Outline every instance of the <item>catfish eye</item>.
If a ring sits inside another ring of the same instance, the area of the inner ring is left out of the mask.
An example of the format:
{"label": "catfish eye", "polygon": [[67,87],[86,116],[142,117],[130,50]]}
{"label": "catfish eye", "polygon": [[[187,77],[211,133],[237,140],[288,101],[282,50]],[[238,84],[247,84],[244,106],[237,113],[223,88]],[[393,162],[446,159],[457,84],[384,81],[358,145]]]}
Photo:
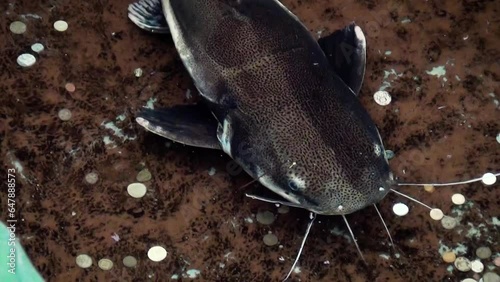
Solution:
{"label": "catfish eye", "polygon": [[288,183],[288,187],[289,186],[291,190],[295,191],[299,190],[299,188],[297,184],[293,181],[289,181]]}

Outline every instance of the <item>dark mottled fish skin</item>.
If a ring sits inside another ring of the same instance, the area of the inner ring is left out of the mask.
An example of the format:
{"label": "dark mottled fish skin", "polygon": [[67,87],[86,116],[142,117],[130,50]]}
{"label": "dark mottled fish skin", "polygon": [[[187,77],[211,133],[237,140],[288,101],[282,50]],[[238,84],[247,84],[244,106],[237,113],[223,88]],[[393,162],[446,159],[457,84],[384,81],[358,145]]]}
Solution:
{"label": "dark mottled fish skin", "polygon": [[197,88],[206,99],[219,123],[219,137],[223,149],[250,174],[268,188],[289,200],[319,214],[348,214],[380,201],[387,193],[394,182],[384,155],[384,148],[376,126],[353,92],[334,72],[318,43],[296,17],[277,1],[269,0],[212,1],[208,0],[162,0],[163,8],[176,47]]}

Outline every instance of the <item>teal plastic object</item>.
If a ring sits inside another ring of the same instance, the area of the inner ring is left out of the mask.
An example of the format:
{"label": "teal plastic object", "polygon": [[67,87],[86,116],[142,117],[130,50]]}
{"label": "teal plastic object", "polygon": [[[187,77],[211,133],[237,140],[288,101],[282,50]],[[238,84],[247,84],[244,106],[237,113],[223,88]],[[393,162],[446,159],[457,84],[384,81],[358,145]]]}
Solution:
{"label": "teal plastic object", "polygon": [[21,245],[14,232],[16,225],[12,225],[8,222],[9,228],[2,222],[0,222],[0,281],[5,282],[45,282],[42,277],[32,264],[29,258]]}

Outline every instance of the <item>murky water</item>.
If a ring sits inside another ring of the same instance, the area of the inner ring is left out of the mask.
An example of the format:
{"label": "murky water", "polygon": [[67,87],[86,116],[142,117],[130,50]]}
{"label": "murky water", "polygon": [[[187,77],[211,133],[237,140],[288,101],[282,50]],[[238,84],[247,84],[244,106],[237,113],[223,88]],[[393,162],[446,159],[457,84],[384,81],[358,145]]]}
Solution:
{"label": "murky water", "polygon": [[[244,198],[244,192],[258,187],[239,188],[252,180],[249,176],[226,169],[230,159],[218,151],[191,148],[171,143],[140,128],[134,121],[134,112],[146,105],[157,107],[196,102],[196,91],[175,50],[170,37],[145,33],[131,23],[126,16],[128,1],[19,1],[5,0],[0,4],[2,33],[0,39],[0,132],[3,169],[17,167],[17,216],[21,221],[16,232],[36,266],[47,281],[164,281],[196,278],[202,281],[277,281],[287,272],[293,261],[307,225],[307,211],[291,209],[287,214],[278,214],[276,206]],[[500,145],[495,138],[499,132],[500,28],[500,1],[297,1],[284,2],[318,38],[354,21],[362,27],[367,37],[367,68],[361,99],[380,129],[386,148],[396,152],[390,164],[396,175],[406,182],[430,181],[439,182],[477,177],[486,172],[500,170]],[[363,265],[341,217],[319,217],[313,228],[293,280],[298,281],[455,281],[474,276],[473,272],[460,272],[441,260],[441,253],[446,247],[457,248],[458,254],[474,260],[476,247],[488,246],[499,256],[499,185],[474,184],[439,188],[432,194],[411,186],[401,190],[460,219],[459,226],[449,231],[428,217],[428,210],[391,194],[379,204],[395,242],[398,256],[391,250],[383,226],[372,208],[347,216],[368,263]],[[142,168],[148,168],[152,175],[145,197],[136,200],[127,194],[127,188]],[[33,67],[20,68],[15,59],[37,41],[45,46]],[[147,256],[148,249],[156,245],[163,246],[169,254],[162,262],[151,262]],[[384,108],[373,101],[373,93],[382,88],[392,94],[392,103]],[[259,224],[254,215],[266,209],[278,215],[271,225]],[[392,214],[392,205],[400,201],[410,204],[410,213],[403,218]],[[95,262],[89,269],[80,269],[75,262],[76,255],[89,254]],[[28,29],[23,35],[9,32],[10,23],[16,20],[24,22]],[[459,191],[469,200],[464,206],[454,207],[449,198]],[[106,272],[98,268],[97,261],[102,258],[110,258],[116,266]],[[263,236],[269,232],[279,237],[278,245],[270,247],[263,244]],[[135,268],[126,268],[121,260],[130,254],[139,260]],[[51,26],[58,20],[68,21],[68,30],[59,33]],[[100,179],[94,184],[85,183],[85,174],[95,171]],[[70,121],[60,121],[58,111],[68,108],[72,114]],[[483,260],[487,271],[500,272],[491,259]],[[0,209],[4,215],[7,196],[2,188]],[[75,83],[76,90],[70,94],[64,89],[67,82]],[[141,78],[134,75],[135,68],[143,68]]]}

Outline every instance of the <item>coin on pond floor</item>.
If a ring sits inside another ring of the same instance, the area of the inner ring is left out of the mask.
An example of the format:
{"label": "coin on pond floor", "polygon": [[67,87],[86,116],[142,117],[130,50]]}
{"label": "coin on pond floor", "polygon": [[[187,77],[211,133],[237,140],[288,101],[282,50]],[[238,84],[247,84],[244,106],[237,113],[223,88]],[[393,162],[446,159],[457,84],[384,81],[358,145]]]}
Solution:
{"label": "coin on pond floor", "polygon": [[494,272],[488,272],[484,274],[482,278],[482,282],[500,282],[500,276]]}
{"label": "coin on pond floor", "polygon": [[130,267],[131,268],[136,266],[137,264],[137,259],[135,257],[131,256],[127,256],[123,258],[123,263],[126,267]]}
{"label": "coin on pond floor", "polygon": [[67,121],[71,119],[72,115],[71,111],[69,109],[63,108],[65,109],[61,109],[58,113],[58,117],[63,121]]}
{"label": "coin on pond floor", "polygon": [[76,263],[79,267],[83,268],[87,268],[91,266],[92,264],[92,259],[89,255],[85,254],[81,254],[76,257]]}
{"label": "coin on pond floor", "polygon": [[99,259],[98,266],[103,270],[109,270],[113,267],[113,263],[110,259],[104,258],[100,260]]}
{"label": "coin on pond floor", "polygon": [[481,273],[484,269],[484,264],[479,260],[475,260],[471,262],[471,268],[473,272],[477,273]]}
{"label": "coin on pond floor", "polygon": [[446,229],[453,229],[457,224],[457,220],[455,218],[447,216],[444,216],[441,220],[441,222],[442,226]]}
{"label": "coin on pond floor", "polygon": [[456,205],[460,205],[464,204],[466,200],[465,201],[465,197],[461,194],[457,193],[458,194],[453,194],[451,200],[452,198],[452,202]]}
{"label": "coin on pond floor", "polygon": [[146,182],[150,180],[151,180],[152,176],[150,172],[146,167],[145,169],[143,169],[137,174],[136,179],[137,181],[142,182]]}
{"label": "coin on pond floor", "polygon": [[435,191],[435,187],[432,185],[424,185],[424,190],[427,192],[431,193]]}
{"label": "coin on pond floor", "polygon": [[431,209],[430,213],[429,213],[431,218],[434,220],[441,220],[444,216],[443,212],[441,212],[443,211],[437,208],[433,208],[435,209]]}
{"label": "coin on pond floor", "polygon": [[382,90],[376,92],[373,97],[377,104],[382,105],[380,106],[385,106],[390,104],[392,99],[390,94],[386,91]]}
{"label": "coin on pond floor", "polygon": [[89,184],[93,184],[97,183],[98,179],[98,174],[94,172],[90,172],[85,175],[85,181]]}
{"label": "coin on pond floor", "polygon": [[57,20],[59,21],[54,22],[53,26],[55,30],[62,32],[66,31],[68,28],[68,24],[67,22],[62,20]]}
{"label": "coin on pond floor", "polygon": [[265,211],[257,213],[256,218],[257,221],[262,224],[269,225],[273,223],[275,219],[275,217],[273,213],[269,211]]}
{"label": "coin on pond floor", "polygon": [[496,178],[495,174],[491,173],[485,173],[482,177],[482,182],[486,185],[492,185],[496,182]]}
{"label": "coin on pond floor", "polygon": [[409,209],[407,205],[403,203],[396,203],[393,207],[393,211],[396,215],[400,216],[404,216],[409,213]]}
{"label": "coin on pond floor", "polygon": [[167,252],[164,247],[159,246],[155,246],[151,248],[150,248],[148,252],[148,258],[153,261],[157,262],[161,261],[166,258],[168,253]]}
{"label": "coin on pond floor", "polygon": [[22,67],[29,67],[33,66],[36,62],[36,58],[32,54],[26,53],[19,55],[17,59],[17,63]]}
{"label": "coin on pond floor", "polygon": [[278,243],[278,239],[277,236],[271,233],[267,233],[263,238],[264,244],[268,246],[273,246],[277,244]]}
{"label": "coin on pond floor", "polygon": [[453,263],[456,259],[456,254],[452,251],[448,251],[444,253],[443,253],[442,257],[443,261],[447,262],[448,263]]}
{"label": "coin on pond floor", "polygon": [[25,23],[24,23],[20,21],[15,21],[11,23],[9,27],[10,31],[15,34],[21,34],[25,33],[27,28]]}
{"label": "coin on pond floor", "polygon": [[66,91],[70,92],[71,93],[75,91],[76,89],[75,85],[72,83],[66,83],[65,86]]}
{"label": "coin on pond floor", "polygon": [[457,257],[454,263],[455,266],[459,271],[466,272],[471,270],[471,264],[470,262],[467,258],[463,257]]}
{"label": "coin on pond floor", "polygon": [[477,282],[477,280],[470,278],[466,278],[462,280],[460,281],[462,282]]}
{"label": "coin on pond floor", "polygon": [[37,52],[35,53],[39,53],[43,51],[44,50],[44,46],[40,43],[36,43],[31,46],[32,51]]}
{"label": "coin on pond floor", "polygon": [[283,214],[285,214],[289,212],[289,207],[287,206],[282,205],[277,209],[278,213]]}
{"label": "coin on pond floor", "polygon": [[476,255],[481,259],[487,259],[491,257],[492,253],[491,249],[489,247],[483,246],[476,249]]}
{"label": "coin on pond floor", "polygon": [[128,194],[134,198],[141,198],[146,194],[147,190],[146,186],[144,184],[140,183],[132,183],[128,185],[127,190]]}

